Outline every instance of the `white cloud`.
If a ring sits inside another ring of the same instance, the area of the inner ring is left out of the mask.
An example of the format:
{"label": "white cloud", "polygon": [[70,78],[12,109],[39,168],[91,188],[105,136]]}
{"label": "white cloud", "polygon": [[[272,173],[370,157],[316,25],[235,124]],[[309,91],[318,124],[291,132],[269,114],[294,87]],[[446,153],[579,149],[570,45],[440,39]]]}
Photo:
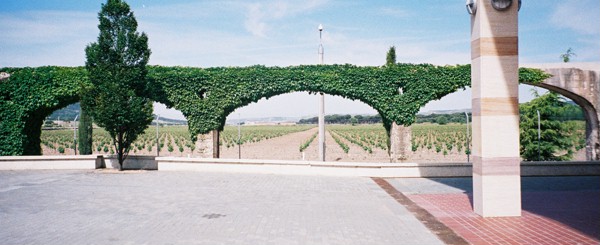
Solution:
{"label": "white cloud", "polygon": [[95,41],[97,34],[97,22],[95,13],[58,11],[31,11],[17,14],[8,14],[0,16],[0,32],[3,36],[0,40],[0,66],[34,66],[53,65],[74,66],[83,65],[85,57],[84,50],[87,44]]}
{"label": "white cloud", "polygon": [[389,16],[397,18],[403,18],[411,16],[411,13],[408,11],[407,10],[395,7],[383,7],[382,9],[381,7],[377,13],[378,14],[380,14]]}
{"label": "white cloud", "polygon": [[583,34],[600,34],[600,13],[597,7],[598,5],[598,0],[563,0],[557,5],[551,18],[551,22],[559,27],[568,28]]}
{"label": "white cloud", "polygon": [[261,37],[265,37],[266,35],[267,26],[266,22],[265,15],[262,5],[258,3],[255,3],[248,6],[247,18],[244,23],[245,28],[251,33],[255,36]]}
{"label": "white cloud", "polygon": [[297,0],[293,1],[280,1],[258,2],[246,5],[244,27],[252,34],[257,37],[267,37],[266,33],[271,28],[270,23],[279,20],[294,16],[311,11],[327,3],[327,0],[312,0],[308,1]]}

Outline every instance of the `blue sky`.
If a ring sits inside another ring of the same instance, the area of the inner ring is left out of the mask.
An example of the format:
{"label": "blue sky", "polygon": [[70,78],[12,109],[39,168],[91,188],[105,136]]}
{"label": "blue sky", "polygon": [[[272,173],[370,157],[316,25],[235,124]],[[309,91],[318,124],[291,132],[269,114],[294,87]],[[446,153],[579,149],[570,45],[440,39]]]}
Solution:
{"label": "blue sky", "polygon": [[[378,66],[385,62],[385,53],[391,45],[396,46],[399,63],[465,64],[470,62],[470,18],[465,9],[464,0],[384,1],[307,0],[295,1],[202,1],[183,0],[169,1],[147,0],[130,0],[130,4],[139,22],[139,30],[148,33],[152,53],[150,64],[204,67],[223,66],[246,66],[258,64],[270,66],[282,66],[317,63],[318,25],[324,25],[323,42],[325,49],[325,64],[339,63]],[[0,16],[0,67],[40,66],[45,65],[80,66],[85,62],[84,47],[97,39],[97,13],[103,0],[3,0]],[[559,56],[570,46],[577,55],[573,62],[600,62],[600,0],[523,0],[519,22],[520,64],[560,62]],[[279,116],[309,116],[317,113],[317,97],[304,93],[295,93],[290,95],[278,96],[238,110],[242,117]],[[328,95],[326,113],[374,113],[367,105]],[[470,92],[451,94],[440,101],[430,103],[424,110],[470,108]],[[169,116],[168,112],[158,108],[157,112]],[[522,94],[528,94],[528,89],[522,88]]]}

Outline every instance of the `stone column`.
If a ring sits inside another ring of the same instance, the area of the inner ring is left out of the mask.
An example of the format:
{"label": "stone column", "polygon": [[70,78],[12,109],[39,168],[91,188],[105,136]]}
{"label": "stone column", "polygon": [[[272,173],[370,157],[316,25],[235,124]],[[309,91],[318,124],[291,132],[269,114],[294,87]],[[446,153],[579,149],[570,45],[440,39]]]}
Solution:
{"label": "stone column", "polygon": [[514,0],[509,9],[503,11],[499,11],[493,8],[490,0],[478,0],[477,5],[477,11],[471,18],[471,35],[472,65],[471,69],[473,124],[473,202],[475,213],[485,217],[521,216],[519,129],[518,91],[518,1]]}
{"label": "stone column", "polygon": [[390,130],[390,150],[389,150],[391,162],[401,162],[409,159],[412,152],[411,137],[412,137],[411,128],[402,125],[398,125],[394,121]]}
{"label": "stone column", "polygon": [[209,133],[198,135],[196,143],[196,150],[200,157],[205,158],[219,158],[219,130],[214,130]]}
{"label": "stone column", "polygon": [[219,143],[220,135],[220,131],[218,130],[214,130],[210,133],[212,133],[212,148],[213,146],[212,157],[215,158],[219,158],[220,156],[220,147]]}

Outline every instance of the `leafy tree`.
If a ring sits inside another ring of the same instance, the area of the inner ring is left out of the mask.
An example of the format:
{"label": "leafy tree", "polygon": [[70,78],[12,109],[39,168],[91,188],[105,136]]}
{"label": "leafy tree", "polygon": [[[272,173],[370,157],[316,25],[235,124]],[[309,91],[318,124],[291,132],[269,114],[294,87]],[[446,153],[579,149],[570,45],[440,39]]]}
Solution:
{"label": "leafy tree", "polygon": [[440,125],[446,125],[448,122],[448,117],[447,119],[446,115],[442,115],[436,119],[436,123]]}
{"label": "leafy tree", "polygon": [[[561,161],[571,159],[576,141],[571,134],[574,130],[572,124],[565,123],[555,120],[551,120],[558,114],[560,114],[563,107],[567,106],[556,93],[550,92],[541,96],[534,91],[535,99],[519,106],[521,115],[520,130],[521,157],[525,160],[530,161],[534,160],[543,161]],[[540,118],[541,138],[538,146],[538,121],[537,110],[540,114]]]}
{"label": "leafy tree", "polygon": [[560,58],[564,61],[562,62],[566,63],[570,62],[571,58],[572,57],[577,55],[572,51],[572,48],[568,48],[566,52],[565,53],[560,55]]}
{"label": "leafy tree", "polygon": [[391,46],[387,54],[386,59],[386,66],[391,66],[395,64],[396,62],[396,53],[395,46]]}
{"label": "leafy tree", "polygon": [[120,0],[108,0],[106,4],[102,4],[102,8],[98,15],[100,23],[98,27],[100,31],[97,43],[92,43],[86,47],[86,66],[92,86],[83,101],[87,104],[96,123],[108,131],[112,139],[121,170],[123,170],[123,164],[135,139],[148,127],[152,120],[152,105],[150,100],[142,96],[147,93],[146,78],[147,71],[146,66],[151,52],[148,47],[148,38],[144,33],[138,34],[137,29],[137,22],[128,4]]}

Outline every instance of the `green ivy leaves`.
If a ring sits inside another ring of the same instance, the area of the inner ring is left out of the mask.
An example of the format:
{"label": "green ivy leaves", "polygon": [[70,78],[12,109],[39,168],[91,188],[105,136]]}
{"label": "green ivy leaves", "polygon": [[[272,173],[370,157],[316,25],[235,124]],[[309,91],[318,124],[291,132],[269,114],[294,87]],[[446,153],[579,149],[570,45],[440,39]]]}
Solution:
{"label": "green ivy leaves", "polygon": [[[216,129],[223,130],[226,117],[236,109],[265,98],[296,91],[321,92],[363,102],[377,110],[383,118],[384,125],[388,130],[392,122],[408,126],[414,122],[416,114],[422,106],[433,100],[437,100],[459,89],[470,86],[470,65],[438,66],[427,64],[398,64],[381,67],[363,67],[346,64],[347,65],[308,65],[284,67],[267,67],[263,66],[203,68],[148,66],[148,80],[147,97],[181,111],[188,120],[189,129],[194,141],[196,136]],[[0,81],[0,132],[3,136],[0,140],[0,155],[40,154],[39,143],[40,127],[43,119],[55,110],[79,101],[80,88],[89,85],[88,75],[84,67],[40,67],[36,68],[0,68],[0,72],[11,73],[11,78]],[[537,69],[521,68],[519,72],[520,82],[533,84],[541,82],[550,76]]]}

